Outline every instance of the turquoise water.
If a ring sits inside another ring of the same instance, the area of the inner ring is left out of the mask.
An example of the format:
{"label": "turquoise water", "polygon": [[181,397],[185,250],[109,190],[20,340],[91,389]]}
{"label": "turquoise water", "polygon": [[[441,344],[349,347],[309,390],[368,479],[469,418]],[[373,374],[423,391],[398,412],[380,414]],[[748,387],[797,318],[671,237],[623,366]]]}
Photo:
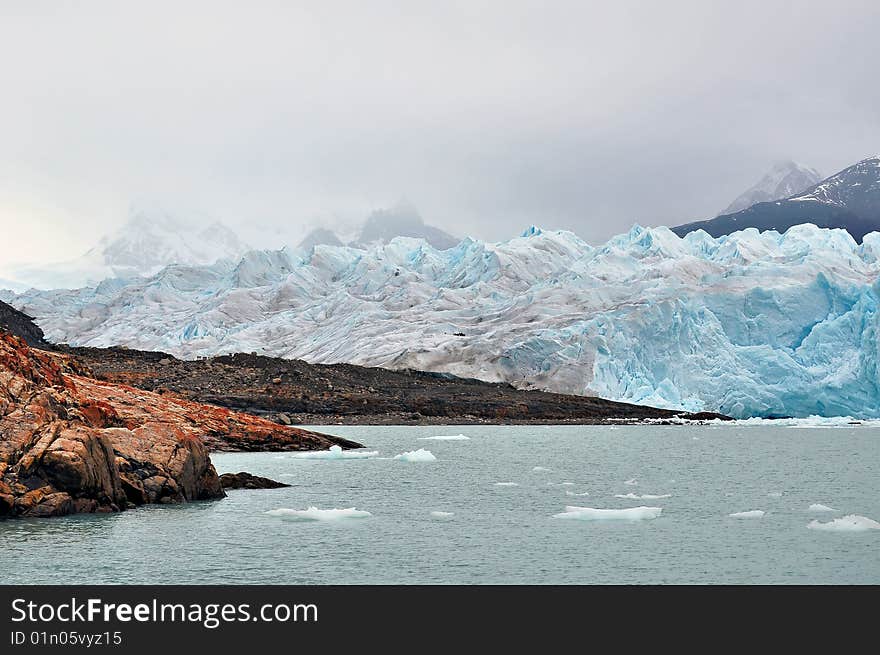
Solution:
{"label": "turquoise water", "polygon": [[[330,427],[322,430],[354,439],[379,452],[378,458],[351,460],[299,459],[280,453],[215,454],[213,459],[220,472],[245,470],[294,485],[282,490],[232,491],[225,500],[176,506],[146,507],[118,514],[0,522],[0,583],[253,583],[258,584],[359,583],[880,583],[880,531],[826,532],[806,528],[813,519],[825,522],[852,513],[880,521],[880,427],[850,427],[819,429],[731,426],[576,426]],[[658,519],[636,521],[587,521],[552,518],[568,505],[618,509],[643,505],[663,508]],[[298,521],[265,513],[277,509],[303,510],[311,506],[324,509],[357,507],[372,516],[324,521]],[[390,459],[394,454],[421,448],[431,450],[437,462],[406,462]],[[468,441],[421,441],[419,437],[464,433]],[[651,501],[615,498],[630,493],[672,496]],[[736,519],[728,514],[763,509],[762,518]],[[835,512],[808,511],[814,502],[830,506]],[[431,511],[452,512],[453,517],[437,518]]]}

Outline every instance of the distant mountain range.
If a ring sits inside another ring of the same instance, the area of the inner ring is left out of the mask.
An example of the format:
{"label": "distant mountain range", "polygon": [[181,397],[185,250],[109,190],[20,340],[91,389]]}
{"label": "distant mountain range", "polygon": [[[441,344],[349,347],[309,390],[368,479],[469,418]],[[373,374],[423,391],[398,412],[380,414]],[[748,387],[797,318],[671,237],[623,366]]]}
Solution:
{"label": "distant mountain range", "polygon": [[[24,266],[0,278],[0,288],[21,292],[30,289],[68,289],[94,286],[108,279],[128,279],[152,276],[171,264],[191,266],[210,264],[223,259],[238,261],[252,248],[240,239],[231,229],[219,222],[196,225],[188,218],[182,219],[164,210],[132,210],[127,222],[114,232],[102,238],[95,246],[79,257],[62,262]],[[413,206],[402,204],[390,209],[378,210],[369,215],[354,238],[347,244],[329,228],[319,228],[312,231],[296,246],[307,250],[317,245],[347,246],[359,249],[385,244],[400,236],[425,239],[432,246],[442,250],[458,245],[459,240],[438,228],[426,224]]]}
{"label": "distant mountain range", "polygon": [[[354,239],[347,244],[352,247],[359,248],[385,244],[397,237],[407,237],[423,239],[437,249],[444,250],[458,245],[459,239],[438,228],[426,224],[414,206],[407,204],[401,204],[393,208],[378,210],[370,214]],[[308,234],[298,245],[302,248],[310,248],[316,245],[344,245],[342,239],[334,232],[325,228],[317,228]]]}
{"label": "distant mountain range", "polygon": [[[716,237],[752,227],[761,231],[772,230],[782,233],[792,226],[805,223],[811,223],[821,227],[846,229],[859,244],[867,233],[880,230],[880,156],[875,156],[861,161],[786,198],[767,202],[760,202],[737,212],[724,214],[712,219],[685,224],[671,229],[680,236],[701,229]],[[782,180],[805,179],[791,173]]]}

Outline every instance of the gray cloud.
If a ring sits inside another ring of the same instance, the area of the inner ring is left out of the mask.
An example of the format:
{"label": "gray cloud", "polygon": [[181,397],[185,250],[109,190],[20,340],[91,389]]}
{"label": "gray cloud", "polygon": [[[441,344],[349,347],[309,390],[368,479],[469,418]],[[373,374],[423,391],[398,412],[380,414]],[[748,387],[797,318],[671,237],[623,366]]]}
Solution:
{"label": "gray cloud", "polygon": [[880,148],[880,85],[876,84],[880,6],[875,0],[723,2],[490,2],[302,2],[0,3],[0,130],[0,225],[19,242],[22,257],[76,249],[123,219],[130,201],[150,197],[168,207],[213,215],[243,230],[247,238],[269,240],[323,221],[352,221],[404,197],[417,204],[426,220],[460,235],[504,239],[531,223],[571,229],[596,242],[632,224],[674,224],[715,214],[777,159],[793,157],[828,174]]}

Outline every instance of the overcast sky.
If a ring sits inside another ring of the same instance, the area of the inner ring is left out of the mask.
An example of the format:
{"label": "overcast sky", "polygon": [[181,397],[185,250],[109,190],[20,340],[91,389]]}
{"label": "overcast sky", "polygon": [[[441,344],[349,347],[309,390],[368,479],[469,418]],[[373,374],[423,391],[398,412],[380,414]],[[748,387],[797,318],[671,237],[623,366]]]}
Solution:
{"label": "overcast sky", "polygon": [[321,222],[350,222],[405,198],[417,206],[426,220],[454,233],[493,240],[511,237],[529,224],[571,229],[594,243],[638,223],[670,225],[713,216],[778,159],[793,158],[828,174],[880,150],[880,1],[868,0],[596,2],[518,1],[206,2],[0,1],[0,224],[7,246],[0,257],[36,260],[75,256],[124,219],[131,202],[160,204],[182,215],[210,215],[231,225],[257,246]]}

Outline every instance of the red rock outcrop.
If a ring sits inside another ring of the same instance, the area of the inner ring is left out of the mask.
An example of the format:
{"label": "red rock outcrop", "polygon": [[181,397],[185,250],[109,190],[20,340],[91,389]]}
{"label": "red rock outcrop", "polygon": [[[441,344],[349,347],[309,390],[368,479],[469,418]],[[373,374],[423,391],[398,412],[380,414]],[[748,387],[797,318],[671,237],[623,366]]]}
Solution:
{"label": "red rock outcrop", "polygon": [[171,503],[223,497],[224,493],[207,448],[232,450],[275,449],[326,449],[338,439],[283,426],[252,416],[92,379],[82,365],[68,357],[29,348],[24,341],[0,330],[0,516],[51,516],[82,512],[107,512],[147,503]]}

